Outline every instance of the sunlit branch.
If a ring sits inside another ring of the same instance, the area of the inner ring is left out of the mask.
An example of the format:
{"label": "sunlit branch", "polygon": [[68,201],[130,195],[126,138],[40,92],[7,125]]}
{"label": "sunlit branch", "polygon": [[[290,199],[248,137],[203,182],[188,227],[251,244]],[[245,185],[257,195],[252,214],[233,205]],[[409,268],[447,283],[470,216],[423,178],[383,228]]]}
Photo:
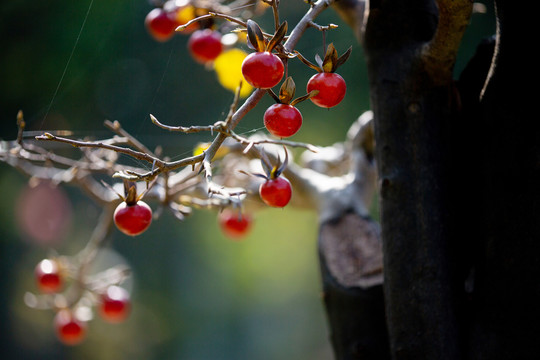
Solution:
{"label": "sunlit branch", "polygon": [[241,206],[240,198],[230,197],[225,198],[219,197],[214,197],[202,199],[200,198],[188,195],[181,195],[179,198],[180,203],[185,205],[190,206],[197,208],[204,208],[208,209],[221,208],[231,205],[234,206]]}
{"label": "sunlit branch", "polygon": [[175,132],[180,132],[188,134],[189,133],[196,133],[200,132],[207,131],[211,132],[215,130],[215,125],[199,126],[191,126],[187,127],[179,126],[174,126],[166,125],[160,122],[159,121],[154,115],[150,114],[150,116],[152,123],[161,128],[168,131]]}
{"label": "sunlit branch", "polygon": [[225,14],[213,12],[209,12],[208,14],[200,16],[196,18],[191,20],[184,24],[177,27],[175,31],[182,31],[186,28],[192,24],[197,22],[202,21],[209,19],[218,18],[224,19],[230,22],[235,23],[245,28],[247,26],[246,22],[245,22],[240,19]]}
{"label": "sunlit branch", "polygon": [[155,157],[157,156],[143,144],[125,130],[121,126],[120,122],[116,121],[112,122],[113,121],[106,120],[104,123],[105,126],[112,131],[123,137],[127,140],[127,144],[130,145],[139,151],[149,154]]}
{"label": "sunlit branch", "polygon": [[189,157],[176,161],[170,162],[166,162],[149,154],[138,151],[128,148],[112,145],[104,141],[81,141],[55,136],[49,133],[44,134],[35,138],[38,140],[49,141],[53,141],[70,144],[75,147],[99,148],[109,150],[127,155],[139,160],[152,164],[152,170],[145,173],[138,173],[137,171],[127,170],[123,173],[116,173],[117,177],[123,177],[132,180],[138,179],[141,180],[153,178],[163,172],[178,169],[178,168],[190,165],[194,165],[200,162],[204,159],[204,154]]}
{"label": "sunlit branch", "polygon": [[325,26],[320,25],[310,20],[309,25],[312,27],[320,31],[325,31],[338,28],[338,25],[331,23]]}
{"label": "sunlit branch", "polygon": [[268,144],[285,146],[290,147],[304,148],[312,152],[317,152],[318,148],[312,144],[285,140],[261,139],[254,140],[247,138],[241,136],[231,131],[230,130],[229,136],[238,142],[246,146],[246,152],[254,145]]}
{"label": "sunlit branch", "polygon": [[40,136],[36,136],[36,140],[50,141],[54,141],[68,144],[77,147],[100,148],[110,150],[119,153],[125,154],[139,160],[145,161],[158,166],[162,166],[163,162],[159,159],[154,157],[149,154],[131,149],[114,145],[109,144],[103,141],[82,141],[65,138],[56,136],[49,133],[45,133]]}
{"label": "sunlit branch", "polygon": [[452,80],[453,70],[457,54],[461,41],[463,35],[468,26],[473,9],[473,2],[468,0],[438,0],[439,19],[436,32],[432,40],[426,46],[423,52],[424,64],[432,79],[436,85],[447,85]]}
{"label": "sunlit branch", "polygon": [[295,27],[292,31],[290,35],[284,45],[285,50],[288,52],[292,52],[303,34],[317,16],[334,3],[334,0],[319,0],[312,6]]}

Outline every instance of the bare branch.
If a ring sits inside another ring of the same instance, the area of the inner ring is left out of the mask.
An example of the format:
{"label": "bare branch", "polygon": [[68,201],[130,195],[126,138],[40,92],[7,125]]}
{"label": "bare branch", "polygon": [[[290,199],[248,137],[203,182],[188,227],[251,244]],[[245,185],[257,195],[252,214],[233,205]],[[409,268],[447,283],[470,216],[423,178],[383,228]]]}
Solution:
{"label": "bare branch", "polygon": [[296,45],[307,28],[308,28],[315,18],[327,8],[334,3],[334,0],[318,0],[303,17],[295,27],[292,31],[284,45],[285,50],[288,52],[292,52]]}
{"label": "bare branch", "polygon": [[107,128],[121,136],[127,139],[127,143],[139,151],[149,154],[156,157],[154,153],[150,150],[143,144],[130,134],[126,130],[122,128],[121,124],[117,121],[112,122],[107,120],[103,123]]}
{"label": "bare branch", "polygon": [[240,19],[224,14],[214,12],[210,12],[206,15],[203,15],[191,20],[184,24],[177,27],[175,31],[182,31],[192,24],[197,22],[202,21],[209,19],[218,18],[224,19],[233,23],[235,23],[245,28],[247,26],[246,22],[245,22]]}
{"label": "bare branch", "polygon": [[436,32],[432,41],[427,44],[423,51],[424,65],[435,85],[447,85],[452,79],[453,70],[459,46],[463,35],[468,25],[473,9],[473,2],[469,0],[437,0],[439,12],[439,20]]}
{"label": "bare branch", "polygon": [[229,136],[238,142],[244,145],[247,145],[246,152],[254,145],[268,144],[299,148],[304,148],[312,152],[318,152],[318,147],[308,143],[297,142],[285,140],[263,139],[257,139],[257,140],[246,138],[236,134],[232,131],[230,131]]}
{"label": "bare branch", "polygon": [[187,127],[179,126],[172,126],[166,125],[158,121],[156,117],[154,115],[150,114],[150,116],[152,123],[161,128],[172,132],[192,133],[196,133],[206,131],[213,131],[215,130],[214,125],[202,126],[191,126]]}
{"label": "bare branch", "polygon": [[310,20],[309,25],[312,27],[320,31],[326,31],[332,29],[337,29],[338,27],[338,25],[331,23],[325,26],[320,25]]}
{"label": "bare branch", "polygon": [[118,153],[122,153],[130,156],[136,159],[148,162],[150,163],[162,165],[163,163],[161,160],[143,152],[137,151],[127,148],[109,144],[105,142],[101,141],[91,142],[93,141],[79,141],[53,135],[49,133],[45,133],[40,136],[35,136],[36,140],[50,141],[54,141],[69,144],[75,147],[79,147],[100,148],[114,151]]}
{"label": "bare branch", "polygon": [[363,33],[365,29],[365,21],[366,23],[368,9],[366,9],[366,0],[340,0],[334,2],[332,6],[337,13],[347,24],[353,31],[358,41],[362,43]]}

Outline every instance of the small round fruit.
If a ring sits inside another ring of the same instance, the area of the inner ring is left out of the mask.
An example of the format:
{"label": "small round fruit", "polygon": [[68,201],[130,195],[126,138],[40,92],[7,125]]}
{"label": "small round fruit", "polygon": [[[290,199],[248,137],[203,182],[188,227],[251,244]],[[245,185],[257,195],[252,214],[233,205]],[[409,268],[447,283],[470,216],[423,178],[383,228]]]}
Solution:
{"label": "small round fruit", "polygon": [[63,285],[63,281],[60,268],[57,261],[49,259],[44,259],[38,263],[35,269],[35,276],[38,287],[42,292],[47,293],[53,293],[57,292],[61,289]]}
{"label": "small round fruit", "polygon": [[226,236],[232,239],[239,239],[245,237],[249,232],[251,228],[252,223],[252,219],[249,215],[236,211],[225,209],[218,216],[218,221],[221,229]]}
{"label": "small round fruit", "polygon": [[187,44],[191,55],[197,63],[205,64],[214,60],[220,55],[223,49],[223,46],[221,42],[221,35],[219,32],[208,29],[196,30],[190,37]]}
{"label": "small round fruit", "polygon": [[257,88],[265,89],[272,88],[280,82],[284,74],[284,66],[280,58],[274,54],[266,51],[264,52],[255,52],[250,54],[243,60],[242,67],[242,74],[248,83]]}
{"label": "small round fruit", "polygon": [[150,226],[152,219],[152,209],[144,202],[140,200],[135,205],[129,205],[125,202],[120,203],[113,214],[114,221],[118,229],[124,233],[124,234],[133,236],[138,235],[145,231]]}
{"label": "small round fruit", "polygon": [[289,137],[295,134],[300,128],[302,124],[302,116],[296,107],[291,105],[278,103],[271,106],[265,111],[263,119],[264,120],[264,124],[268,131],[275,136],[281,138]]}
{"label": "small round fruit", "polygon": [[346,92],[346,84],[344,79],[340,75],[336,73],[323,72],[314,75],[310,78],[307,84],[307,92],[318,90],[319,93],[309,99],[319,107],[328,108],[334,107],[342,101]]}
{"label": "small round fruit", "polygon": [[146,15],[145,21],[145,25],[147,30],[150,34],[155,40],[163,42],[169,40],[175,33],[175,28],[179,25],[176,19],[176,14],[171,13],[166,11],[161,8],[155,8]]}
{"label": "small round fruit", "polygon": [[102,318],[107,321],[113,323],[118,323],[124,321],[129,314],[130,308],[131,306],[129,293],[124,288],[117,286],[109,286],[104,294],[102,294],[101,299],[100,313]]}
{"label": "small round fruit", "polygon": [[86,322],[80,320],[76,318],[72,311],[68,309],[61,309],[56,315],[54,319],[54,325],[58,339],[63,343],[67,345],[76,345],[80,343],[86,337],[87,326]]}
{"label": "small round fruit", "polygon": [[270,206],[275,207],[282,207],[286,206],[289,202],[291,198],[292,194],[292,190],[290,182],[286,178],[280,177],[276,177],[278,178],[268,180],[260,185],[259,189],[259,193],[261,198],[263,202]]}

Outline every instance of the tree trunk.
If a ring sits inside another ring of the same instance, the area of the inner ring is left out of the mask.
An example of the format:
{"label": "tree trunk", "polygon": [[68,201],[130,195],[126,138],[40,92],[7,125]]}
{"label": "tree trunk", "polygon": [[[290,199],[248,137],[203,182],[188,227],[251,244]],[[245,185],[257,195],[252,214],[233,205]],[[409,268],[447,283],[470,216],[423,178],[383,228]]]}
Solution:
{"label": "tree trunk", "polygon": [[529,120],[532,114],[531,101],[524,101],[522,89],[530,68],[519,64],[521,44],[518,40],[526,31],[517,8],[502,0],[496,2],[498,29],[495,51],[491,41],[483,45],[458,83],[437,81],[421,58],[424,45],[435,35],[437,10],[432,1],[380,1],[371,1],[364,40],[370,83],[371,98],[375,121],[376,154],[380,183],[381,220],[384,260],[384,297],[392,359],[494,359],[529,358],[540,350],[535,337],[540,331],[540,288],[538,284],[540,261],[538,185],[539,181],[540,137],[536,125]]}
{"label": "tree trunk", "polygon": [[448,165],[451,149],[448,137],[448,126],[453,120],[453,90],[450,84],[435,85],[420,56],[426,43],[433,38],[437,22],[437,11],[432,1],[370,1],[370,14],[366,26],[365,47],[370,83],[372,109],[375,115],[376,156],[379,174],[381,215],[384,261],[384,283],[387,317],[392,357],[396,359],[461,359],[456,308],[456,292],[450,239],[449,235],[453,214],[449,213],[451,187],[446,180],[450,174]]}

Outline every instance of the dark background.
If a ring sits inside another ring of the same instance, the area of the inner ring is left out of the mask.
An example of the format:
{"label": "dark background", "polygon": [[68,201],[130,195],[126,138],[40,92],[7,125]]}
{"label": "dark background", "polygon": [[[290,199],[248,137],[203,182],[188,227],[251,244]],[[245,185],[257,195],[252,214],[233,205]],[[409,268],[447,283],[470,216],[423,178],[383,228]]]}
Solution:
{"label": "dark background", "polygon": [[[258,214],[253,231],[244,242],[232,242],[219,233],[213,212],[198,211],[182,223],[166,214],[141,237],[129,238],[115,231],[102,262],[110,264],[126,261],[134,271],[132,286],[133,312],[128,321],[119,325],[106,324],[98,318],[89,323],[89,335],[82,345],[68,349],[57,342],[52,331],[52,312],[29,309],[23,303],[24,292],[36,290],[33,280],[33,267],[53,249],[67,255],[77,253],[85,244],[98,219],[100,209],[76,188],[62,186],[50,202],[61,203],[66,226],[52,241],[34,236],[17,214],[26,190],[27,178],[3,163],[0,167],[0,225],[0,268],[3,278],[0,283],[0,349],[3,359],[128,359],[236,360],[331,359],[331,354],[321,299],[316,251],[317,224],[316,213],[289,208],[266,210]],[[0,21],[2,45],[0,60],[0,140],[13,140],[18,132],[15,123],[17,110],[23,110],[30,135],[48,130],[69,129],[78,137],[108,138],[111,134],[102,126],[105,119],[119,120],[125,128],[151,148],[162,144],[165,154],[176,160],[190,155],[197,142],[211,140],[210,134],[182,135],[165,132],[152,125],[147,114],[153,113],[164,123],[183,125],[207,125],[223,119],[228,110],[233,94],[219,86],[213,72],[193,62],[186,52],[187,36],[177,35],[166,43],[155,42],[146,32],[143,23],[151,5],[144,1],[46,1],[13,0],[0,4]],[[326,146],[342,140],[351,122],[369,107],[369,95],[362,50],[347,27],[330,9],[317,21],[322,25],[335,22],[341,28],[327,34],[327,42],[333,42],[340,54],[353,44],[352,57],[338,72],[347,80],[348,92],[342,104],[330,110],[319,109],[308,102],[297,105],[304,117],[304,126],[293,139]],[[493,12],[488,3],[488,13],[473,15],[456,70],[461,70],[480,39],[494,32]],[[262,114],[272,100],[266,97],[240,124],[236,131],[240,133],[262,128]],[[292,28],[308,7],[302,0],[288,0],[281,3],[281,16]],[[310,59],[323,48],[319,31],[310,29],[296,48]],[[314,72],[296,61],[291,61],[289,71],[298,86],[297,95],[304,94],[306,81]],[[271,16],[269,12],[256,21],[270,29]],[[29,206],[43,206],[48,201],[40,201]]]}

